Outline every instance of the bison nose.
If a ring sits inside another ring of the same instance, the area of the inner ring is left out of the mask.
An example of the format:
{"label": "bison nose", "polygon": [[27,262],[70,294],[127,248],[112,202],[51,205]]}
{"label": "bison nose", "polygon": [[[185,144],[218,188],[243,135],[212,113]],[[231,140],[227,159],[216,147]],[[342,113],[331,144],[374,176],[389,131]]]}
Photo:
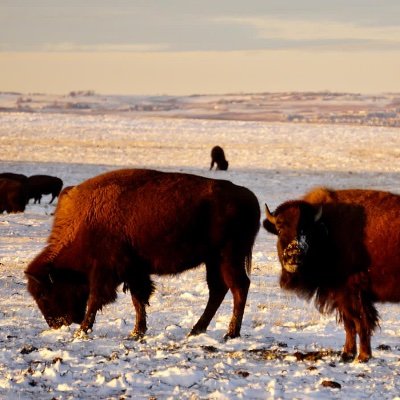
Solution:
{"label": "bison nose", "polygon": [[308,245],[304,237],[300,237],[299,239],[294,240],[287,246],[283,252],[283,268],[287,271],[291,273],[296,272],[299,266],[303,263],[304,257],[308,249]]}
{"label": "bison nose", "polygon": [[46,321],[51,329],[58,329],[62,327],[64,325],[68,326],[72,323],[67,320],[67,319],[63,317],[59,317],[51,318],[50,317],[46,319]]}
{"label": "bison nose", "polygon": [[48,319],[46,320],[50,328],[54,329],[58,329],[63,325],[60,321],[52,319]]}

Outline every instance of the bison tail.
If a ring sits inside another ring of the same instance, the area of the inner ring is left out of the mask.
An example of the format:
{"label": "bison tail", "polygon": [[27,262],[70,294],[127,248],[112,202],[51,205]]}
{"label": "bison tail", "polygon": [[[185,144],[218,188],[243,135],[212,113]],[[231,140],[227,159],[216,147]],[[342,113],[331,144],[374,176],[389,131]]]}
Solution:
{"label": "bison tail", "polygon": [[250,252],[245,258],[245,266],[246,272],[248,276],[249,277],[250,277],[252,269],[252,253],[250,250]]}

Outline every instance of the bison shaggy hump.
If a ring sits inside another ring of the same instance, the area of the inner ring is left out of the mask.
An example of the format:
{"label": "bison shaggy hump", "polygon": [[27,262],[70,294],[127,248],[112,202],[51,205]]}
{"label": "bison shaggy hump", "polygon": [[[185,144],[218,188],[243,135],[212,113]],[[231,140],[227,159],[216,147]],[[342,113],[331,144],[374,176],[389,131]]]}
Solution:
{"label": "bison shaggy hump", "polygon": [[119,170],[98,176],[70,189],[61,196],[56,209],[54,222],[47,246],[30,264],[26,271],[28,278],[28,289],[36,301],[50,327],[56,328],[76,322],[80,324],[80,332],[87,332],[94,324],[96,312],[108,303],[115,301],[117,286],[123,282],[124,291],[130,291],[136,314],[136,323],[132,333],[134,337],[142,337],[146,331],[146,306],[154,289],[150,275],[176,274],[205,263],[209,290],[209,299],[203,314],[190,333],[197,334],[205,331],[228,291],[233,295],[233,314],[226,336],[236,338],[239,334],[250,281],[248,275],[250,271],[252,247],[260,225],[260,212],[257,198],[251,191],[227,181],[210,179],[193,175],[178,173],[166,173],[150,170]]}
{"label": "bison shaggy hump", "polygon": [[310,299],[314,296],[317,308],[322,312],[330,312],[337,311],[339,318],[344,324],[346,338],[342,356],[343,360],[352,360],[357,353],[356,336],[360,338],[358,361],[367,361],[371,356],[371,336],[378,323],[379,317],[374,302],[400,302],[400,196],[389,192],[355,189],[333,191],[325,188],[319,188],[306,195],[303,199],[284,202],[271,214],[267,208],[267,217],[264,222],[264,227],[270,232],[278,236],[277,249],[282,268],[280,283],[282,288],[293,291],[300,296]]}

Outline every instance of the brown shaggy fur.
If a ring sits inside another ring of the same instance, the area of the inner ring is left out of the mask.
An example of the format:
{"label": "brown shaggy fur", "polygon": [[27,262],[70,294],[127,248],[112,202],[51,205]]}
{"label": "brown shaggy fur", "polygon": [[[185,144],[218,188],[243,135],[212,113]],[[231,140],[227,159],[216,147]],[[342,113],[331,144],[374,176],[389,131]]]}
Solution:
{"label": "brown shaggy fur", "polygon": [[257,199],[251,191],[227,181],[209,179],[193,175],[177,173],[166,173],[149,170],[120,170],[97,176],[67,190],[60,196],[48,245],[29,265],[26,271],[28,278],[28,289],[36,301],[49,325],[56,328],[64,324],[80,323],[82,331],[87,332],[93,325],[97,311],[117,298],[116,289],[122,282],[124,291],[130,290],[136,313],[134,336],[141,337],[147,329],[145,308],[154,289],[150,275],[177,274],[205,263],[209,290],[209,301],[203,314],[190,333],[195,334],[205,331],[227,292],[231,290],[234,302],[234,310],[226,337],[235,337],[239,335],[248,290],[252,248],[260,223],[260,211]]}
{"label": "brown shaggy fur", "polygon": [[[273,214],[276,219],[275,225],[266,219],[263,226],[270,232],[278,235],[278,254],[283,267],[285,249],[301,230],[305,231],[309,241],[308,251],[297,271],[292,273],[283,268],[280,280],[282,288],[294,291],[300,296],[310,299],[315,295],[316,306],[322,312],[338,311],[339,320],[345,324],[346,340],[342,355],[345,360],[353,359],[356,354],[356,335],[360,337],[359,361],[367,361],[371,356],[370,338],[374,330],[378,325],[378,314],[374,302],[400,302],[400,195],[379,191],[354,189],[333,191],[325,188],[318,188],[305,196],[302,200],[289,201],[279,206]],[[313,219],[322,206],[322,217],[315,223]]]}

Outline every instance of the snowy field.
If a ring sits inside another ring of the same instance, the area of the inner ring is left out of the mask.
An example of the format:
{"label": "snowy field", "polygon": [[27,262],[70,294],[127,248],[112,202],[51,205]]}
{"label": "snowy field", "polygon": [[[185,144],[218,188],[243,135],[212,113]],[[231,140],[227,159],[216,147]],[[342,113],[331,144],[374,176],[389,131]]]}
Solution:
{"label": "snowy field", "polygon": [[[127,339],[135,321],[130,296],[119,292],[118,300],[98,314],[94,328],[88,339],[73,338],[77,325],[51,331],[27,291],[23,272],[29,262],[44,246],[51,227],[54,205],[48,205],[49,197],[43,197],[41,205],[29,204],[24,214],[0,215],[0,398],[7,399],[329,399],[393,399],[400,396],[400,305],[378,305],[382,319],[381,328],[375,333],[372,343],[374,358],[367,364],[340,362],[339,353],[344,342],[344,327],[336,325],[335,316],[322,316],[309,304],[282,291],[278,284],[280,268],[275,249],[276,238],[261,228],[254,249],[252,280],[240,338],[222,342],[232,310],[232,300],[229,293],[206,333],[196,337],[186,336],[205,307],[208,295],[204,267],[173,277],[155,277],[157,288],[148,308],[148,332],[142,343]],[[160,118],[136,118],[118,115],[85,115],[42,113],[1,113],[0,118],[0,170],[27,174],[48,174],[62,177],[65,185],[74,185],[105,171],[126,167],[153,168],[165,171],[179,171],[228,180],[251,189],[257,196],[262,207],[266,201],[272,210],[283,201],[300,196],[315,186],[327,185],[333,188],[373,188],[400,192],[400,132],[398,128],[370,127],[342,125],[318,125]],[[228,171],[208,171],[211,147],[217,144],[224,147],[230,167]]]}

